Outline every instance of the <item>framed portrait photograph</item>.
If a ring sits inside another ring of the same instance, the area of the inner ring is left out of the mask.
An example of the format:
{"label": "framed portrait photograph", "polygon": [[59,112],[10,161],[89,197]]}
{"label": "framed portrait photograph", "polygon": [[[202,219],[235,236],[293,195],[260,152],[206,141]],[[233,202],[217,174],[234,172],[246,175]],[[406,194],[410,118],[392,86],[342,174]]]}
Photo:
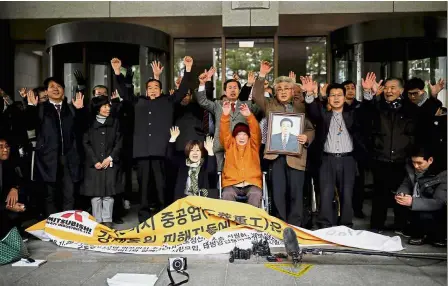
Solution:
{"label": "framed portrait photograph", "polygon": [[301,155],[303,146],[298,141],[298,135],[303,134],[305,114],[301,113],[270,113],[268,121],[268,130],[266,146],[266,154],[273,154]]}

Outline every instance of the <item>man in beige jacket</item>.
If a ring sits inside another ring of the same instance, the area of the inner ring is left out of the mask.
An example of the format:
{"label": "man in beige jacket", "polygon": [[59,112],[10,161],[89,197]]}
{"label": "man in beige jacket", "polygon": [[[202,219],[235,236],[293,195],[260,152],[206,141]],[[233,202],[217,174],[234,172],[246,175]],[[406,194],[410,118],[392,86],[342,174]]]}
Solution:
{"label": "man in beige jacket", "polygon": [[[301,226],[303,217],[303,192],[307,155],[307,148],[314,138],[315,134],[314,127],[308,119],[305,119],[303,133],[297,136],[298,143],[303,146],[301,155],[294,156],[290,155],[265,154],[264,158],[271,161],[273,196],[273,201],[278,214],[279,218],[290,224],[297,226]],[[272,68],[268,62],[262,61],[259,76],[254,85],[253,92],[253,99],[269,119],[270,112],[305,113],[305,104],[293,96],[294,92],[294,82],[291,78],[282,76],[274,81],[276,98],[268,98],[264,97],[264,85],[265,76],[270,72]]]}

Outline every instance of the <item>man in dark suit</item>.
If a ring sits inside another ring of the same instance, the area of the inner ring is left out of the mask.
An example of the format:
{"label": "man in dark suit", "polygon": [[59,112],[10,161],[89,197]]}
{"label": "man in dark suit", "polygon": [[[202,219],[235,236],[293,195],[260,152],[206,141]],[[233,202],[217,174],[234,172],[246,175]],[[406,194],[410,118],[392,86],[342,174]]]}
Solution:
{"label": "man in dark suit", "polygon": [[284,118],[280,121],[281,133],[273,134],[271,138],[271,144],[270,149],[273,150],[277,150],[293,152],[298,152],[298,145],[297,136],[294,135],[290,133],[290,130],[293,126],[293,121],[287,118]]}
{"label": "man in dark suit", "polygon": [[162,83],[156,79],[149,79],[146,83],[146,95],[136,97],[128,93],[123,81],[119,80],[121,63],[120,59],[113,59],[112,64],[120,89],[123,94],[125,101],[133,102],[134,108],[133,151],[133,157],[137,162],[137,178],[141,193],[140,209],[138,215],[139,222],[142,222],[151,217],[152,212],[162,210],[166,205],[166,181],[165,183],[166,170],[165,157],[167,153],[168,143],[174,115],[175,105],[180,103],[187,95],[193,61],[192,57],[184,57],[185,72],[178,90],[172,95],[166,95],[162,93]]}
{"label": "man in dark suit", "polygon": [[[27,94],[28,106],[26,110],[27,121],[29,130],[35,129],[37,139],[35,155],[35,166],[34,170],[36,180],[44,183],[45,187],[45,215],[47,216],[60,211],[74,209],[74,194],[75,184],[82,180],[80,146],[80,139],[85,127],[85,119],[88,118],[85,113],[85,109],[83,103],[83,94],[77,93],[75,98],[69,104],[64,96],[64,90],[65,86],[62,80],[52,77],[45,79],[44,84],[49,100],[40,104],[32,91]],[[62,196],[62,207],[58,206],[59,196]]]}

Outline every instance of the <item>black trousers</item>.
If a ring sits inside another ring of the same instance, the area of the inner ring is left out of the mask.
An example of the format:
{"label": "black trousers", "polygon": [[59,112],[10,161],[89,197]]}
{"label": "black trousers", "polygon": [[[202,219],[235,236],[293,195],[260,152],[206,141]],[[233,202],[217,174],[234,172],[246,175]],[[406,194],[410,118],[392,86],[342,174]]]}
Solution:
{"label": "black trousers", "polygon": [[20,227],[22,220],[22,213],[17,213],[10,211],[6,209],[2,206],[1,208],[0,206],[0,240],[6,236],[10,230],[14,227]]}
{"label": "black trousers", "polygon": [[372,166],[374,185],[374,190],[372,206],[371,223],[371,229],[384,229],[384,225],[387,217],[387,212],[389,207],[393,206],[394,210],[394,223],[396,229],[404,229],[407,222],[407,208],[395,203],[393,192],[396,192],[406,176],[405,163],[399,163],[375,161]]}
{"label": "black trousers", "polygon": [[281,155],[271,163],[272,175],[272,180],[273,192],[272,190],[274,204],[280,219],[285,221],[290,224],[297,226],[301,226],[303,217],[303,189],[305,177],[305,173],[306,172],[294,169],[288,166],[285,155]]}
{"label": "black trousers", "polygon": [[364,196],[365,190],[364,188],[365,184],[365,166],[362,164],[358,162],[357,166],[358,168],[358,173],[355,178],[355,181],[353,193],[353,198],[352,202],[353,206],[353,210],[358,213],[362,212],[364,200]]}
{"label": "black trousers", "polygon": [[150,157],[137,160],[137,177],[141,196],[140,207],[138,214],[139,222],[142,222],[151,217],[151,213],[150,208],[155,208],[156,210],[160,210],[165,207],[165,159],[161,157]]}
{"label": "black trousers", "polygon": [[[352,221],[353,217],[352,201],[353,189],[355,180],[356,162],[352,156],[338,157],[323,155],[322,162],[319,172],[320,188],[320,208],[318,222],[321,227],[329,227],[339,224],[351,227],[353,225]],[[340,218],[338,223],[337,220],[333,202],[335,198],[335,191],[336,187],[338,191],[340,206]]]}
{"label": "black trousers", "polygon": [[411,211],[411,222],[410,226],[411,230],[411,238],[422,238],[426,235],[431,239],[438,240],[445,239],[446,237],[447,224],[446,207],[438,211],[427,212],[419,211]]}
{"label": "black trousers", "polygon": [[75,190],[75,185],[71,177],[67,162],[65,156],[60,156],[59,159],[58,165],[56,182],[45,182],[45,214],[47,217],[50,215],[61,211],[72,210],[74,209],[75,199],[74,188]]}

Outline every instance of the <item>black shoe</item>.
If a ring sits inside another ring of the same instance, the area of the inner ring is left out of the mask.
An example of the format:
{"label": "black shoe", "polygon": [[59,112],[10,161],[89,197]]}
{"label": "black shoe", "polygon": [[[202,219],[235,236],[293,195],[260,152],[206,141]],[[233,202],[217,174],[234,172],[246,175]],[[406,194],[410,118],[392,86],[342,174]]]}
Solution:
{"label": "black shoe", "polygon": [[124,224],[124,223],[123,219],[119,218],[115,218],[114,220],[113,218],[113,223],[116,224]]}
{"label": "black shoe", "polygon": [[405,230],[398,229],[393,232],[395,233],[406,238],[410,238],[411,236],[409,232],[405,229]]}
{"label": "black shoe", "polygon": [[103,222],[102,224],[107,227],[111,229],[113,229],[113,225],[112,222]]}
{"label": "black shoe", "polygon": [[408,244],[413,245],[421,245],[425,244],[425,242],[424,238],[410,238],[408,242]]}
{"label": "black shoe", "polygon": [[366,217],[362,210],[360,211],[354,211],[354,217],[361,219],[364,219]]}
{"label": "black shoe", "polygon": [[433,240],[431,241],[431,245],[435,247],[447,247],[447,240],[445,239],[441,239],[443,240]]}

